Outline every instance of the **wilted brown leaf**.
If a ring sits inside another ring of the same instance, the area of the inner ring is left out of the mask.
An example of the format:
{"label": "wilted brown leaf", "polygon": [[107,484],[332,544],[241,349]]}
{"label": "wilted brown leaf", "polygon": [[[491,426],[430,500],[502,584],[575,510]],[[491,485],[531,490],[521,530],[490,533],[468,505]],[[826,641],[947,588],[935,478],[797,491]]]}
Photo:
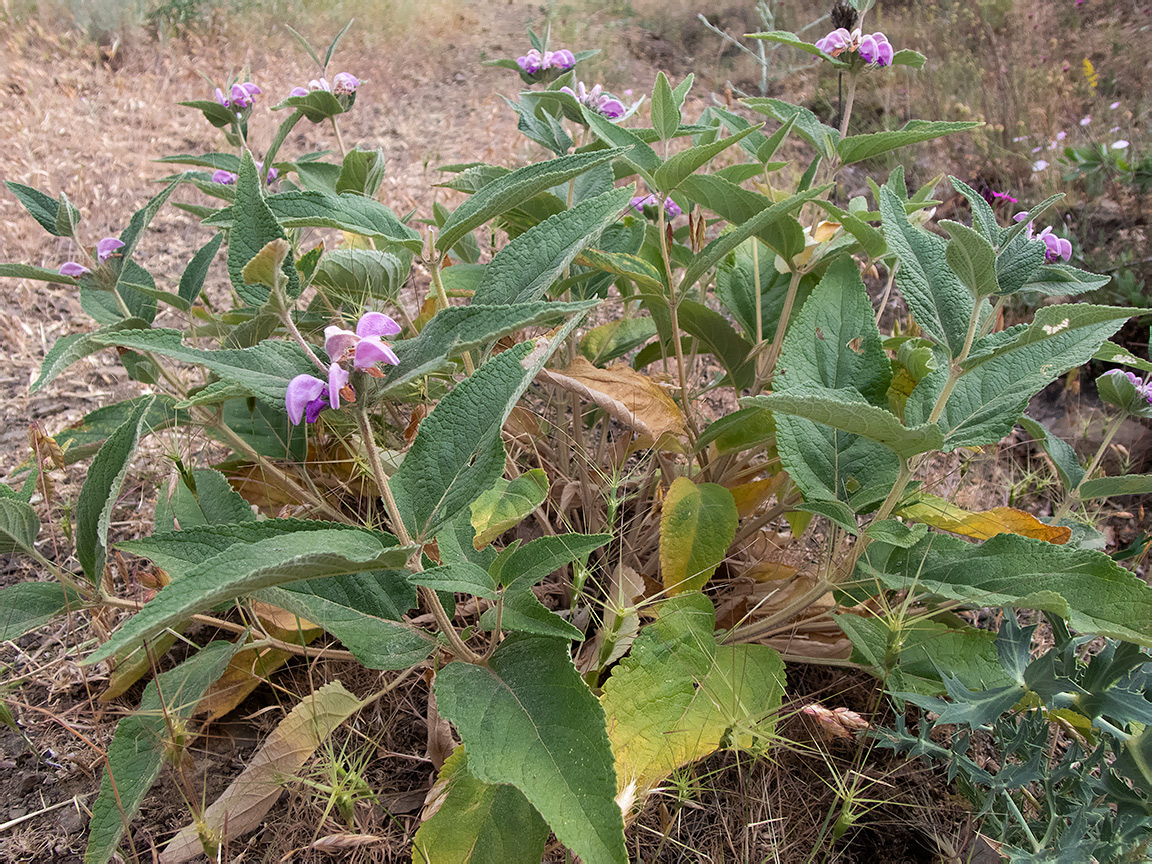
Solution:
{"label": "wilted brown leaf", "polygon": [[934,496],[921,496],[920,500],[897,511],[899,515],[954,533],[984,541],[1000,533],[1010,533],[1058,544],[1065,544],[1071,538],[1071,529],[1067,527],[1046,525],[1030,514],[1010,507],[999,507],[980,512],[970,512]]}

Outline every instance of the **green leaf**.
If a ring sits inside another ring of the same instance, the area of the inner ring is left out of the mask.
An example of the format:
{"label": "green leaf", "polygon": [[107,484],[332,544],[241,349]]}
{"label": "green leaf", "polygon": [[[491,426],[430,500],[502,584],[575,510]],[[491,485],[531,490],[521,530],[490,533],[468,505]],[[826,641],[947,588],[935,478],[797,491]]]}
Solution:
{"label": "green leaf", "polygon": [[228,548],[193,568],[180,579],[172,581],[84,662],[94,664],[128,645],[153,636],[170,625],[198,611],[242,595],[292,582],[403,566],[412,552],[411,548],[386,545],[381,535],[353,528],[333,528],[326,530],[287,534]]}
{"label": "green leaf", "polygon": [[434,814],[422,822],[413,841],[413,864],[488,864],[495,861],[504,864],[540,864],[549,834],[548,826],[519,790],[510,785],[485,783],[476,779],[469,770],[465,748],[461,746],[446,760],[428,797],[427,808]]}
{"label": "green leaf", "polygon": [[174,410],[175,400],[167,395],[142,396],[109,405],[89,413],[77,423],[63,429],[54,437],[64,452],[65,465],[69,465],[95,454],[107,438],[132,415],[141,402],[151,402],[152,406],[145,415],[144,428],[150,432],[154,432],[188,423],[186,412]]}
{"label": "green leaf", "polygon": [[742,104],[757,112],[774,118],[782,123],[793,122],[793,131],[814,147],[821,156],[831,158],[837,151],[837,146],[840,139],[838,131],[820,122],[816,115],[807,109],[773,98],[751,98],[741,100]]}
{"label": "green leaf", "polygon": [[436,677],[435,689],[439,711],[456,725],[467,749],[469,769],[480,781],[497,784],[508,783],[518,788],[549,825],[560,841],[588,864],[626,864],[622,814],[615,801],[616,780],[603,711],[574,668],[563,640],[513,633],[498,646],[487,668],[460,662],[448,664]]}
{"label": "green leaf", "polygon": [[350,19],[331,41],[326,51],[324,61],[321,65],[323,69],[327,69],[328,65],[335,50],[341,40],[353,24],[353,19]]}
{"label": "green leaf", "polygon": [[25,264],[0,264],[0,278],[28,279],[53,283],[71,285],[76,285],[80,284],[78,280],[72,277],[62,275],[58,271]]}
{"label": "green leaf", "polygon": [[383,670],[405,669],[423,661],[436,648],[434,639],[419,629],[401,620],[404,614],[416,605],[416,589],[408,582],[408,573],[392,570],[374,570],[369,572],[315,579],[259,590],[257,597],[315,623],[334,636],[367,668]]}
{"label": "green leaf", "polygon": [[681,121],[681,113],[672,92],[667,76],[661,71],[657,76],[653,92],[651,107],[652,124],[660,141],[674,137]]}
{"label": "green leaf", "polygon": [[[0,640],[5,642],[19,638],[69,610],[80,608],[80,598],[61,584],[54,582],[20,582],[0,590]],[[0,538],[11,536],[10,505],[23,503],[0,498],[0,518],[7,524],[0,528]]]}
{"label": "green leaf", "polygon": [[152,160],[157,163],[172,164],[180,164],[228,171],[232,173],[238,173],[240,166],[240,158],[234,153],[209,152],[198,156],[191,154],[179,154],[162,157]]}
{"label": "green leaf", "polygon": [[335,191],[339,194],[347,192],[374,198],[378,191],[384,176],[386,163],[382,148],[371,151],[354,148],[344,157],[339,175],[335,184]]}
{"label": "green leaf", "polygon": [[0,498],[0,554],[11,554],[18,549],[28,553],[34,553],[34,543],[40,529],[40,522],[33,508],[26,502],[5,496]]}
{"label": "green leaf", "polygon": [[776,430],[771,412],[762,408],[751,407],[740,409],[709,424],[697,439],[695,449],[702,450],[714,441],[719,455],[742,451],[774,439]]}
{"label": "green leaf", "polygon": [[949,349],[952,357],[958,357],[964,345],[974,301],[973,297],[947,265],[947,243],[943,238],[911,225],[904,211],[903,201],[887,186],[880,189],[880,207],[885,235],[890,249],[900,261],[897,284],[917,322],[926,335]]}
{"label": "green leaf", "polygon": [[19,183],[11,181],[5,181],[5,185],[40,225],[51,235],[64,237],[72,235],[69,233],[61,233],[60,228],[57,224],[57,215],[60,204],[57,200],[35,188]]}
{"label": "green leaf", "polygon": [[74,363],[107,347],[106,343],[94,342],[91,337],[96,335],[134,329],[148,329],[148,323],[138,318],[129,318],[101,328],[93,333],[72,334],[58,339],[45,356],[38,376],[29,389],[29,393],[35,393],[52,381],[62,372]]}
{"label": "green leaf", "polygon": [[89,338],[107,345],[116,345],[159,354],[177,360],[202,365],[228,381],[238,384],[271,407],[283,410],[287,384],[298,374],[315,372],[316,368],[296,344],[282,340],[266,340],[251,348],[210,350],[187,347],[182,342],[182,331],[165,329],[147,329],[91,334]]}
{"label": "green leaf", "polygon": [[864,533],[873,540],[901,548],[910,548],[926,536],[928,528],[927,524],[921,523],[909,525],[896,519],[886,519],[871,522]]}
{"label": "green leaf", "polygon": [[694,81],[694,73],[689,73],[672,91],[673,101],[678,110],[682,109],[686,97]]}
{"label": "green leaf", "polygon": [[616,276],[622,276],[636,283],[642,289],[659,292],[664,290],[664,276],[653,264],[638,255],[618,252],[610,252],[599,249],[589,249],[585,248],[577,258],[578,263]]}
{"label": "green leaf", "polygon": [[346,302],[362,308],[372,298],[392,305],[397,302],[398,295],[410,272],[411,256],[406,252],[403,257],[389,252],[368,249],[338,248],[324,254],[314,274],[312,283],[325,289],[324,293],[336,303]]}
{"label": "green leaf", "polygon": [[385,392],[396,392],[412,381],[441,368],[447,358],[458,356],[463,352],[488,345],[496,340],[530,326],[558,324],[574,316],[578,319],[599,302],[594,300],[566,303],[542,301],[513,305],[479,306],[451,306],[440,310],[423,329],[418,337],[393,345],[401,363],[391,368],[385,380]]}
{"label": "green leaf", "polygon": [[593,365],[602,366],[634,350],[650,340],[658,332],[655,323],[650,317],[640,318],[620,318],[588,330],[581,340],[580,351]]}
{"label": "green leaf", "polygon": [[[581,641],[585,638],[582,631],[543,605],[526,583],[516,582],[504,591],[503,613],[500,623],[503,630],[554,638],[566,641]],[[496,627],[496,608],[489,608],[480,617],[480,628],[491,631]]]}
{"label": "green leaf", "polygon": [[1146,373],[1152,373],[1152,363],[1133,354],[1129,350],[1106,340],[1093,356],[1093,359],[1105,362],[1111,362],[1126,365],[1140,370]]}
{"label": "green leaf", "polygon": [[170,495],[162,493],[158,497],[154,523],[157,530],[170,531],[202,525],[235,523],[253,521],[257,518],[250,505],[233,489],[224,475],[215,469],[197,468],[190,472],[174,476]]}
{"label": "green leaf", "polygon": [[160,674],[146,686],[139,711],[119,721],[108,749],[106,768],[98,797],[93,805],[85,864],[106,864],[116,851],[126,826],[134,820],[148,791],[159,776],[166,756],[183,753],[191,735],[184,727],[207,688],[222,675],[232,657],[241,647],[242,640],[235,644],[222,641],[213,642],[176,668]]}
{"label": "green leaf", "polygon": [[568,322],[550,342],[543,338],[523,343],[494,357],[454,388],[421,424],[417,436],[393,479],[396,501],[413,537],[422,540],[431,538],[439,527],[472,502],[484,489],[490,488],[503,473],[505,459],[500,429],[517,401],[547,359],[579,321],[579,315]]}
{"label": "green leaf", "polygon": [[652,176],[662,163],[660,158],[644,139],[631,130],[618,126],[586,106],[581,106],[581,112],[585,123],[597,137],[611,148],[616,148],[614,157],[619,156],[624,164],[633,168],[652,186]]}
{"label": "green leaf", "polygon": [[813,44],[806,41],[794,33],[781,30],[746,34],[748,38],[752,38],[786,45],[830,61],[837,66],[842,66],[846,61],[839,60],[822,51]]}
{"label": "green leaf", "polygon": [[538,538],[516,549],[504,559],[493,565],[492,574],[502,586],[516,585],[526,588],[531,587],[569,563],[586,558],[592,551],[607,544],[613,537],[608,534],[595,534],[589,535],[569,533],[560,535],[552,535]]}
{"label": "green leaf", "polygon": [[[691,200],[712,211],[734,225],[742,225],[773,206],[772,200],[760,194],[746,190],[716,174],[705,174],[688,176],[680,185],[680,192]],[[775,252],[788,260],[804,249],[805,241],[803,231],[795,219],[772,220],[751,232]],[[771,260],[761,262],[762,273],[766,264],[771,266]]]}
{"label": "green leaf", "polygon": [[874,577],[893,590],[913,590],[976,606],[1009,606],[1047,611],[1065,618],[1073,629],[1085,635],[1101,635],[1152,646],[1152,588],[1103,553],[1053,544],[1012,534],[1000,534],[978,545],[942,535],[932,535],[909,550],[892,550],[886,561],[875,543],[868,548],[856,577]]}
{"label": "green leaf", "polygon": [[230,108],[224,106],[214,100],[189,100],[178,102],[177,104],[199,110],[212,125],[218,128],[226,128],[236,121],[235,115]]}
{"label": "green leaf", "polygon": [[1062,263],[1042,264],[1028,280],[1020,286],[1019,291],[1035,291],[1050,296],[1073,296],[1104,287],[1110,280],[1109,276],[1089,272]]}
{"label": "green leaf", "polygon": [[476,564],[466,561],[447,564],[412,574],[408,579],[412,584],[428,587],[444,592],[460,592],[491,600],[496,600],[496,583],[488,572]]}
{"label": "green leaf", "polygon": [[[235,224],[231,225],[227,265],[233,287],[241,298],[251,306],[261,306],[268,300],[269,288],[264,285],[247,283],[244,276],[244,268],[269,243],[276,240],[287,240],[287,235],[273,214],[263,196],[263,180],[249,152],[244,152],[236,185],[236,204],[231,209],[235,214]],[[287,279],[287,292],[290,297],[297,297],[301,290],[299,275],[294,265],[294,259],[290,252],[282,263],[282,271]]]}
{"label": "green leaf", "polygon": [[636,187],[632,185],[610,191],[584,201],[534,226],[513,240],[499,251],[485,269],[483,278],[473,299],[473,303],[490,305],[532,302],[539,299],[558,280],[580,252],[586,247],[597,242],[604,230],[615,222],[628,205]]}
{"label": "green leaf", "polygon": [[107,537],[112,511],[115,506],[132,457],[144,427],[144,420],[151,406],[150,399],[139,403],[127,419],[103,444],[89,468],[76,504],[76,555],[86,576],[92,583],[99,583],[102,577],[107,550]]}
{"label": "green leaf", "polygon": [[443,227],[437,241],[437,249],[442,252],[450,249],[470,231],[548,189],[620,156],[624,151],[619,148],[606,151],[572,155],[530,165],[494,180],[483,187],[453,212]]}
{"label": "green leaf", "polygon": [[846,232],[852,235],[871,258],[880,260],[887,252],[887,243],[882,232],[851,212],[843,210],[824,200],[815,200],[814,204],[822,208],[832,216],[833,220],[840,223]]}
{"label": "green leaf", "polygon": [[894,66],[906,66],[918,70],[922,68],[926,62],[926,56],[912,49],[902,49],[895,52],[891,65]]}
{"label": "green leaf", "polygon": [[665,193],[670,193],[678,189],[683,181],[703,165],[732,145],[739,142],[754,131],[759,131],[763,124],[750,126],[742,131],[712,143],[693,147],[675,154],[656,170],[654,177],[656,188]]}
{"label": "green leaf", "polygon": [[949,220],[940,220],[940,224],[950,236],[945,251],[947,262],[961,282],[977,297],[982,297],[996,293],[999,289],[997,278],[997,260],[996,251],[990,242],[973,229],[960,223]]}
{"label": "green leaf", "polygon": [[976,121],[939,121],[911,120],[899,130],[895,130],[852,136],[840,140],[836,148],[842,165],[852,164],[899,148],[978,127],[984,124]]}
{"label": "green leaf", "polygon": [[735,537],[738,515],[734,498],[728,489],[713,483],[696,484],[686,477],[677,477],[669,488],[662,506],[659,539],[661,577],[667,595],[701,590],[724,559]]}
{"label": "green leaf", "polygon": [[999,249],[1002,232],[993,210],[984,197],[969,186],[950,174],[948,178],[954,188],[964,196],[972,210],[973,226],[980,234],[986,240],[995,247]]}
{"label": "green leaf", "polygon": [[[751,358],[752,344],[740,336],[724,316],[701,303],[685,299],[678,302],[678,322],[682,333],[700,339],[700,349],[715,356],[721,363],[737,390],[752,387],[755,371],[755,360]],[[640,294],[639,299],[652,316],[666,342],[670,342],[672,337],[671,316],[666,295]]]}
{"label": "green leaf", "polygon": [[[775,253],[755,238],[750,238],[735,249],[731,257],[723,260],[717,268],[715,289],[717,297],[739,326],[750,343],[756,341],[758,335],[774,333],[787,296],[791,273],[779,273],[774,266]],[[809,274],[801,278],[794,300],[794,309],[802,309],[817,281],[814,275]],[[761,327],[756,327],[756,285],[757,263],[759,268],[760,305]]]}
{"label": "green leaf", "polygon": [[674,596],[658,607],[658,619],[640,632],[629,655],[621,660],[605,684],[601,702],[608,717],[619,790],[642,806],[645,797],[665,776],[720,749],[735,748],[749,749],[771,741],[784,690],[785,666],[775,650],[761,645],[716,645],[715,614],[710,602],[697,592]]}
{"label": "green leaf", "polygon": [[1081,500],[1110,497],[1120,495],[1146,495],[1152,493],[1152,475],[1125,475],[1119,476],[1094,478],[1083,482],[1079,487],[1078,496]]}
{"label": "green leaf", "polygon": [[797,511],[823,516],[842,528],[853,536],[858,536],[860,532],[854,512],[847,504],[837,500],[830,500],[817,499],[796,506]]}
{"label": "green leaf", "polygon": [[344,113],[347,109],[338,97],[327,91],[317,89],[301,96],[291,96],[272,106],[272,110],[291,108],[300,113],[312,123],[320,123]]}
{"label": "green leaf", "polygon": [[1031,437],[1041,446],[1052,461],[1063,489],[1067,493],[1077,489],[1084,477],[1085,472],[1073,447],[1063,439],[1054,435],[1040,422],[1024,415],[1019,421]]}
{"label": "green leaf", "polygon": [[794,195],[763,210],[727,231],[711,242],[699,253],[692,258],[680,283],[682,290],[692,286],[710,269],[747,238],[756,235],[764,239],[762,232],[784,220],[791,218],[789,214],[807,202],[821,195],[830,188],[830,184]]}
{"label": "green leaf", "polygon": [[775,413],[800,417],[876,441],[905,459],[940,447],[944,439],[941,429],[935,424],[925,424],[911,428],[903,426],[897,417],[884,409],[867,404],[850,392],[802,386],[788,391],[740,399],[742,407],[755,406],[767,408]]}
{"label": "green leaf", "polygon": [[[1111,335],[1117,332],[1129,316],[1142,314],[1144,310],[1077,303],[1044,307],[1037,311],[1031,325],[1006,333],[989,335],[995,350],[983,350],[978,340],[960,379],[947,402],[939,423],[945,432],[944,450],[995,443],[1008,434],[1024,412],[1030,399],[1059,375],[1088,361]],[[909,424],[920,423],[927,419],[948,374],[942,367],[923,380],[908,399],[904,417]]]}
{"label": "green leaf", "polygon": [[482,493],[471,505],[471,523],[476,532],[474,542],[477,549],[482,548],[492,542],[503,533],[518,524],[546,499],[548,492],[548,478],[543,470],[535,467],[509,482],[501,478],[493,488]]}

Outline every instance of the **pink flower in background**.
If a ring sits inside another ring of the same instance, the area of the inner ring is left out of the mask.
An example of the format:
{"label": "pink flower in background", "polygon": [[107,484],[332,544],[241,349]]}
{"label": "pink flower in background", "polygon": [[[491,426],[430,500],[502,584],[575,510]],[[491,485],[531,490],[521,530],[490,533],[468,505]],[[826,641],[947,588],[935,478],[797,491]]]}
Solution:
{"label": "pink flower in background", "polygon": [[262,90],[256,85],[250,82],[234,84],[231,89],[231,95],[230,102],[232,107],[243,109],[249,107],[255,103],[255,97],[262,94]]}
{"label": "pink flower in background", "polygon": [[1018,203],[1018,199],[1017,199],[1007,192],[1002,192],[992,191],[991,194],[992,199],[997,200],[1002,200],[1011,203]]}
{"label": "pink flower in background", "polygon": [[1119,101],[1115,101],[1109,105],[1109,109],[1111,110],[1115,110],[1119,108],[1121,103]]}
{"label": "pink flower in background", "polygon": [[530,76],[553,69],[566,70],[573,68],[576,62],[574,54],[569,49],[560,49],[556,51],[545,51],[543,55],[537,50],[533,48],[524,55],[516,59],[517,64],[522,71]]}
{"label": "pink flower in background", "polygon": [[1113,142],[1111,148],[1116,150],[1125,149],[1129,146],[1129,141],[1122,139]]}
{"label": "pink flower in background", "polygon": [[[658,204],[657,198],[653,193],[646,196],[637,196],[632,198],[630,204],[633,209],[642,214],[647,215],[646,210],[651,207],[651,213],[656,214],[656,208]],[[681,208],[669,197],[665,203],[665,213],[667,218],[674,219],[682,214]]]}
{"label": "pink flower in background", "polygon": [[286,393],[286,409],[291,423],[298,426],[303,418],[309,423],[315,423],[324,408],[330,407],[328,398],[329,392],[325,382],[309,374],[302,374],[295,377],[289,382]]}
{"label": "pink flower in background", "polygon": [[1033,173],[1037,173],[1042,171],[1046,169],[1049,164],[1046,160],[1040,159],[1033,163],[1032,168]]}
{"label": "pink flower in background", "polygon": [[1087,127],[1092,121],[1091,115],[1087,115],[1079,121],[1082,127]]}
{"label": "pink flower in background", "polygon": [[621,101],[611,94],[602,90],[602,86],[598,84],[589,90],[585,86],[583,82],[577,82],[577,91],[569,87],[562,87],[561,91],[576,97],[577,101],[610,120],[615,120],[623,118],[638,106],[639,102],[630,107],[626,107]]}

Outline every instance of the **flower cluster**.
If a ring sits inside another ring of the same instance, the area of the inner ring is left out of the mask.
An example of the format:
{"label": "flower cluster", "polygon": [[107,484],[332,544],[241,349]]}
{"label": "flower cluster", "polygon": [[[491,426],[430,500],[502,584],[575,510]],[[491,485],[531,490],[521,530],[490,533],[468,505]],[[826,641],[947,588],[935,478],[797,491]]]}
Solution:
{"label": "flower cluster", "polygon": [[844,28],[837,28],[815,43],[816,48],[833,57],[837,57],[843,53],[855,53],[867,64],[883,67],[891,65],[894,57],[894,50],[884,33],[879,32],[863,36],[859,28],[850,32]]}
{"label": "flower cluster", "polygon": [[565,86],[560,90],[575,97],[579,103],[586,106],[609,120],[619,120],[631,114],[639,104],[638,102],[631,106],[625,106],[623,102],[607,91],[603,91],[601,85],[597,84],[589,90],[585,86],[583,82],[577,82],[577,91]]}
{"label": "flower cluster", "polygon": [[376,363],[399,364],[399,357],[380,337],[398,335],[401,331],[399,324],[389,316],[378,312],[368,312],[361,316],[354,332],[333,325],[325,328],[325,349],[330,360],[327,382],[308,374],[298,375],[289,382],[286,393],[286,409],[292,423],[298,425],[302,419],[314,424],[322,410],[329,407],[339,409],[341,398],[350,402],[355,401],[355,394],[349,385],[349,372],[341,364],[351,359],[353,370],[362,370],[375,377],[381,377],[383,373],[374,367]]}
{"label": "flower cluster", "polygon": [[[633,209],[647,217],[655,219],[658,214],[657,209],[659,202],[655,194],[649,194],[645,196],[637,196],[632,198],[630,204]],[[670,198],[666,198],[665,203],[665,214],[668,219],[674,219],[682,214],[682,209]]]}
{"label": "flower cluster", "polygon": [[[238,178],[238,174],[222,169],[218,169],[213,173],[211,178],[213,183],[224,185],[231,185],[235,184]],[[266,183],[270,184],[278,178],[278,169],[271,167],[266,174]],[[258,173],[264,172],[263,161],[258,161],[256,166]]]}
{"label": "flower cluster", "polygon": [[[1070,260],[1072,252],[1072,245],[1068,239],[1059,237],[1052,233],[1052,227],[1048,226],[1038,234],[1033,235],[1033,226],[1030,220],[1025,228],[1025,236],[1030,239],[1038,239],[1044,242],[1046,248],[1045,261],[1051,263],[1061,258],[1066,261]],[[1021,222],[1029,218],[1028,211],[1023,211],[1013,216],[1014,222]]]}
{"label": "flower cluster", "polygon": [[288,93],[290,97],[306,96],[310,92],[320,90],[332,93],[337,96],[354,94],[362,82],[350,73],[342,72],[335,75],[331,84],[324,78],[312,79],[306,88],[297,86]]}
{"label": "flower cluster", "polygon": [[243,110],[255,104],[255,97],[262,94],[262,89],[252,82],[234,83],[228,96],[218,87],[215,91],[215,99],[220,105]]}
{"label": "flower cluster", "polygon": [[530,49],[527,54],[516,59],[517,64],[523,72],[529,75],[534,75],[551,70],[565,71],[574,67],[576,60],[572,52],[567,49],[561,49],[557,51],[546,51],[542,54],[536,49]]}
{"label": "flower cluster", "polygon": [[[125,245],[122,241],[114,237],[106,237],[99,241],[96,248],[96,255],[97,263],[103,264],[115,253]],[[77,262],[69,261],[61,265],[58,272],[62,275],[77,278],[92,271]]]}

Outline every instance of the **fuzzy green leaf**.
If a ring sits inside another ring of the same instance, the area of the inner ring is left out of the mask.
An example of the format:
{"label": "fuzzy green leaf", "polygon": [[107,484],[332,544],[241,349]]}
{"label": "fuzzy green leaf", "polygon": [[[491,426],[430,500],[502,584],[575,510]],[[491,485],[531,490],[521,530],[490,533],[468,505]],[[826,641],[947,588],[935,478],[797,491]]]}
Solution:
{"label": "fuzzy green leaf", "polygon": [[722,486],[712,483],[697,484],[686,477],[677,477],[664,498],[661,516],[659,542],[661,577],[668,595],[701,590],[724,559],[736,533],[738,514],[733,494]]}
{"label": "fuzzy green leaf", "polygon": [[[268,243],[277,240],[287,240],[287,235],[269,208],[263,193],[264,179],[257,169],[250,153],[246,151],[243,156],[236,185],[236,205],[228,209],[234,213],[234,222],[230,227],[227,267],[233,287],[241,298],[251,306],[261,306],[268,300],[269,288],[264,285],[246,283],[244,269]],[[287,291],[290,297],[298,296],[302,287],[290,251],[282,263],[282,270],[287,280]]]}
{"label": "fuzzy green leaf", "polygon": [[984,124],[976,121],[939,121],[911,120],[901,129],[847,137],[838,142],[837,149],[842,165],[847,165],[907,146],[975,128]]}
{"label": "fuzzy green leaf", "polygon": [[657,134],[659,140],[665,140],[673,137],[679,127],[681,119],[681,113],[673,96],[672,89],[666,75],[662,71],[658,73],[653,92],[651,108],[652,125]]}
{"label": "fuzzy green leaf", "polygon": [[[80,606],[80,597],[57,582],[20,582],[0,590],[0,641],[13,640],[41,626],[57,616]],[[0,499],[0,518],[6,521],[12,504],[23,504],[9,499]],[[11,525],[7,527],[0,526],[0,543],[4,536],[10,534]]]}

